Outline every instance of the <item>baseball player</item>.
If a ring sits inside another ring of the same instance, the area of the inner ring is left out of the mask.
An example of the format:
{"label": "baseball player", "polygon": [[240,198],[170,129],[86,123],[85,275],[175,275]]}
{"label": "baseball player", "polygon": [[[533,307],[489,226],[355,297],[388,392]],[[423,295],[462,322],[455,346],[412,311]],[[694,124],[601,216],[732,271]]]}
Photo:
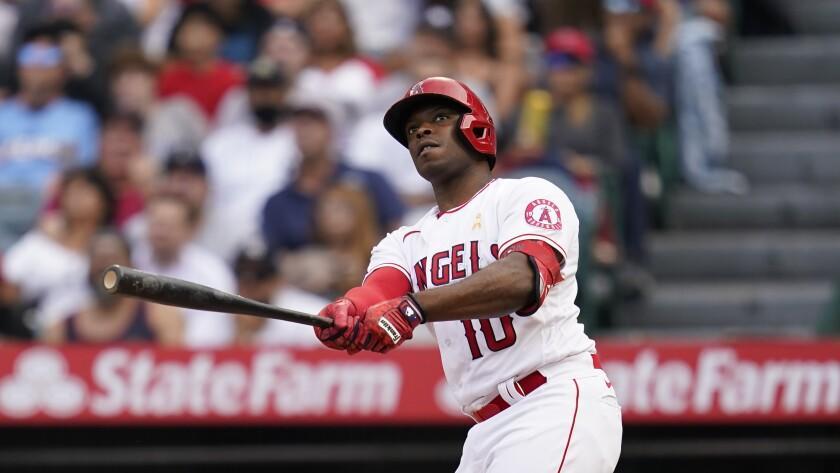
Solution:
{"label": "baseball player", "polygon": [[446,377],[464,412],[477,422],[468,433],[457,473],[596,473],[613,471],[619,457],[622,431],[621,416],[615,393],[601,366],[593,343],[576,319],[580,310],[574,305],[578,256],[578,220],[568,197],[557,187],[541,178],[495,179],[490,174],[495,163],[496,139],[493,121],[479,98],[465,85],[450,78],[434,77],[418,82],[385,113],[384,124],[389,133],[409,150],[418,173],[433,185],[437,205],[414,225],[391,232],[373,250],[370,265],[362,285],[325,307],[320,314],[335,320],[332,328],[314,330],[325,346],[354,353],[364,350],[386,353],[412,337],[414,328],[427,323],[437,340]]}

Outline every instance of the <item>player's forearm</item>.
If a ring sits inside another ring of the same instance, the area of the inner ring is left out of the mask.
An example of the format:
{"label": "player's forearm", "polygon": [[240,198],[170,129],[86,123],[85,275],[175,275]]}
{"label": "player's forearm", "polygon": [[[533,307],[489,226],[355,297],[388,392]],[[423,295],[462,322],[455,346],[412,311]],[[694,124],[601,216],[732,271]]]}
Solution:
{"label": "player's forearm", "polygon": [[453,284],[416,293],[415,298],[422,309],[427,322],[484,318],[504,315],[520,309],[530,303],[534,293],[534,274],[526,255],[519,253],[513,253],[491,264],[463,280]]}

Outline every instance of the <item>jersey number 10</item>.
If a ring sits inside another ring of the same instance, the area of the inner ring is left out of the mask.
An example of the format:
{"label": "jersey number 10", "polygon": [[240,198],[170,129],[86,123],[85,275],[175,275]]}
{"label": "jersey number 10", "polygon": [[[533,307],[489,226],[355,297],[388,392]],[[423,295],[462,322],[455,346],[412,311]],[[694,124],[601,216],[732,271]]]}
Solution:
{"label": "jersey number 10", "polygon": [[[496,319],[479,319],[480,329],[483,334],[488,349],[494,352],[498,352],[511,346],[516,342],[516,335],[513,324],[513,320],[510,315],[506,315]],[[483,355],[478,344],[476,331],[473,324],[473,320],[462,320],[465,330],[465,335],[469,345],[473,360],[483,357]],[[503,336],[498,340],[491,324],[491,320],[500,320],[503,331]]]}

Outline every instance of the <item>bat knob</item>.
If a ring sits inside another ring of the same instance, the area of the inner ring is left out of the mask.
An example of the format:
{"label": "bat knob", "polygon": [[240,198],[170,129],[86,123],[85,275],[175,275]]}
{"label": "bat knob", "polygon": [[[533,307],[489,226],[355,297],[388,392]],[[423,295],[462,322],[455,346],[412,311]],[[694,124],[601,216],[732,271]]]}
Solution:
{"label": "bat knob", "polygon": [[109,293],[112,294],[116,293],[118,288],[120,279],[121,279],[122,269],[119,265],[111,265],[103,272],[102,283],[103,288]]}

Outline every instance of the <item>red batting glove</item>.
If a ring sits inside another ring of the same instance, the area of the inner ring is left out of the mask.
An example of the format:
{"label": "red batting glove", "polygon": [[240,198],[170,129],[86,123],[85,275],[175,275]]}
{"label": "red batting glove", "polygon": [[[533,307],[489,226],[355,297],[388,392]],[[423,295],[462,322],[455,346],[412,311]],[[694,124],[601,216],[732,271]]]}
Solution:
{"label": "red batting glove", "polygon": [[369,307],[360,321],[362,326],[351,339],[350,344],[353,349],[362,349],[382,353],[386,353],[413,337],[413,330],[425,320],[422,310],[415,300],[411,295],[407,295],[382,302]]}
{"label": "red batting glove", "polygon": [[361,317],[352,301],[346,298],[339,298],[322,309],[319,315],[333,320],[333,326],[326,328],[314,327],[316,337],[327,347],[338,350],[347,350],[352,354],[360,350],[354,347],[351,350],[350,343],[354,336],[360,331],[361,325],[360,321]]}

